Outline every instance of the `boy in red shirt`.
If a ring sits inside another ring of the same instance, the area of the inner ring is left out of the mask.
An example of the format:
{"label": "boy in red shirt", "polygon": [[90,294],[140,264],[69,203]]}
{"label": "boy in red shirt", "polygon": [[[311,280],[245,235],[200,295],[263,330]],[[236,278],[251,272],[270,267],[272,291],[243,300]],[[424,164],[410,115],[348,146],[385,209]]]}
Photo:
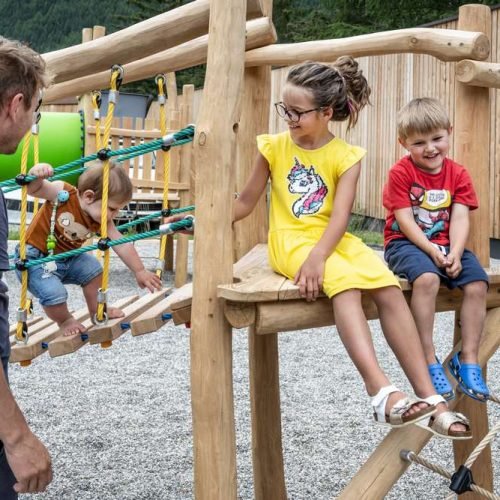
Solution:
{"label": "boy in red shirt", "polygon": [[480,401],[488,400],[489,392],[478,363],[478,350],[486,312],[486,295],[488,287],[488,277],[474,254],[465,248],[469,230],[469,211],[477,208],[478,204],[472,181],[466,169],[447,157],[450,145],[451,126],[447,113],[439,101],[429,98],[419,98],[413,100],[400,110],[398,117],[398,129],[399,143],[410,152],[390,169],[387,183],[384,188],[383,201],[387,214],[384,232],[385,257],[393,273],[406,277],[412,285],[411,309],[416,323],[434,385],[438,393],[449,400],[454,398],[455,394],[435,353],[433,334],[436,299],[441,282],[451,289],[460,287],[464,293],[460,314],[462,333],[462,351],[455,354],[448,366],[465,394]]}

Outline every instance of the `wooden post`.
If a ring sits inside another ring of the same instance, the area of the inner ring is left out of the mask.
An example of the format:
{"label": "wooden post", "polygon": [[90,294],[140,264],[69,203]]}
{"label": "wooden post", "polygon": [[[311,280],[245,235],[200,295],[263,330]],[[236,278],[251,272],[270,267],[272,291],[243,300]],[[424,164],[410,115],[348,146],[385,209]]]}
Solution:
{"label": "wooden post", "polygon": [[[286,492],[282,449],[279,377],[278,334],[274,333],[264,336],[257,335],[254,327],[249,327],[249,358],[252,435],[252,451],[255,500],[271,499],[276,500],[286,499]],[[238,146],[238,158],[236,178],[236,193],[243,188],[252,170],[257,152],[256,139],[257,134],[267,133],[269,128],[269,114],[271,91],[271,69],[269,65],[256,68],[245,68],[245,74],[241,124]],[[253,211],[244,221],[235,224],[235,260],[239,260],[257,244],[267,242],[268,220],[266,194],[264,194]],[[272,17],[272,0],[268,0],[263,3],[264,16]]]}
{"label": "wooden post", "polygon": [[239,127],[244,64],[246,0],[210,0],[209,40],[206,77],[194,144],[194,155],[200,181],[196,185],[196,216],[191,345],[191,386],[194,452],[194,492],[197,499],[229,500],[236,499],[236,457],[232,373],[232,331],[224,316],[223,305],[217,298],[217,285],[231,281],[233,251],[230,207],[234,196],[234,170],[236,159],[236,143]]}
{"label": "wooden post", "polygon": [[[192,204],[194,200],[193,193],[194,186],[191,182],[191,169],[193,164],[192,159],[193,149],[191,144],[186,144],[181,148],[180,155],[180,170],[179,174],[181,183],[186,183],[190,186],[189,190],[180,192],[180,206],[184,207]],[[176,242],[175,265],[175,287],[178,288],[184,285],[187,281],[187,271],[189,240],[189,236],[185,234],[178,234]],[[194,85],[184,85],[183,89],[181,105],[181,126],[184,127],[193,122],[193,109]]]}
{"label": "wooden post", "polygon": [[[490,223],[489,190],[489,160],[490,108],[489,89],[467,85],[457,81],[455,95],[455,160],[468,168],[479,200],[479,209],[470,213],[470,232],[468,246],[478,257],[483,267],[489,267],[490,261],[489,245]],[[474,438],[460,443],[454,442],[455,463],[456,467],[464,463],[471,452],[488,431],[487,406],[468,398],[462,398],[456,409],[470,418]],[[489,6],[477,5],[464,5],[459,8],[458,30],[484,32],[491,41],[491,12]],[[493,478],[490,449],[488,448],[478,457],[473,467],[474,480],[480,486],[491,491],[493,487]],[[461,338],[460,328],[456,326],[454,336],[455,346]],[[464,494],[465,499],[480,498],[477,494]],[[456,314],[456,323],[458,326],[458,314]]]}
{"label": "wooden post", "polygon": [[[88,129],[89,126],[94,125],[94,113],[92,103],[92,96],[88,93],[81,95],[78,102],[78,109],[83,112],[84,119],[85,137],[84,144],[85,142],[85,155],[88,155],[96,151],[95,138],[95,134],[89,134]],[[86,43],[98,38],[105,36],[105,27],[101,26],[95,26],[92,28],[83,28],[82,33],[82,43]]]}

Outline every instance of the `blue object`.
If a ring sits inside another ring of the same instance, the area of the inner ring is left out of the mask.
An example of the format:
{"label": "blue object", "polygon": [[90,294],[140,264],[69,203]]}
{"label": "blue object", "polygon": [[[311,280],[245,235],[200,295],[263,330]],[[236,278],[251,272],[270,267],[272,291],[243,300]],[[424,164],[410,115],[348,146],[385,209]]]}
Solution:
{"label": "blue object", "polygon": [[121,323],[120,324],[120,325],[122,329],[122,330],[126,330],[130,329],[130,323],[128,322],[123,322]]}
{"label": "blue object", "polygon": [[455,398],[455,394],[453,389],[451,385],[448,380],[443,367],[436,356],[436,363],[428,366],[429,373],[436,392],[448,401],[449,401]]}
{"label": "blue object", "polygon": [[457,352],[448,363],[448,366],[451,373],[457,381],[462,391],[468,396],[479,401],[484,402],[489,398],[489,390],[483,378],[481,367],[477,364],[460,364],[460,352]]}
{"label": "blue object", "polygon": [[57,195],[58,201],[59,203],[63,203],[69,200],[69,192],[66,190],[60,190]]}
{"label": "blue object", "polygon": [[163,313],[165,314],[162,314],[161,319],[164,321],[168,320],[172,318],[172,314],[167,313]]}

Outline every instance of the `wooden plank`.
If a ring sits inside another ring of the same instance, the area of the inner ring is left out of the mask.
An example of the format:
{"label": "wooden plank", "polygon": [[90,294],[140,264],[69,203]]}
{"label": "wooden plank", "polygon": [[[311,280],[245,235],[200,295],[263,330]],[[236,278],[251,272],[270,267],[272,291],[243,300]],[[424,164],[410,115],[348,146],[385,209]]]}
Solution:
{"label": "wooden plank", "polygon": [[[84,345],[88,343],[88,333],[86,332],[83,334],[78,334],[66,336],[62,335],[49,342],[48,346],[49,354],[52,358],[76,352],[79,349]],[[130,297],[119,299],[112,306],[122,309],[136,300],[138,296],[135,295]],[[83,322],[84,327],[88,329],[94,326],[90,318]]]}
{"label": "wooden plank", "polygon": [[[50,341],[62,334],[58,325],[53,322],[51,325],[29,337],[28,344],[19,344],[12,346],[9,362],[13,363],[18,362],[26,363],[30,362],[38,356],[46,352]],[[74,312],[73,315],[77,321],[82,322],[86,320],[89,316],[88,308],[86,307]]]}
{"label": "wooden plank", "polygon": [[[152,179],[140,179],[132,178],[132,185],[136,188],[163,189],[163,181]],[[169,191],[185,191],[190,189],[190,185],[186,183],[174,182],[170,182],[169,185]]]}
{"label": "wooden plank", "polygon": [[[28,321],[28,335],[32,335],[46,328],[52,324],[52,320],[46,318],[38,317],[36,321],[31,324]],[[14,334],[11,335],[9,339],[11,346],[18,343],[15,337],[16,327],[17,329],[16,323],[11,327],[11,331],[13,330]]]}
{"label": "wooden plank", "polygon": [[[131,319],[132,320],[145,311],[164,298],[168,290],[162,290],[162,291],[151,293],[144,295],[129,305],[123,308],[124,317],[109,320],[106,325],[98,326],[93,326],[88,332],[88,339],[90,344],[95,344],[99,343],[108,345],[128,330]],[[127,323],[129,325],[125,328],[122,326]]]}
{"label": "wooden plank", "polygon": [[[192,284],[189,284],[175,291],[135,318],[131,323],[131,331],[133,336],[137,336],[156,331],[164,325],[169,319],[162,319],[162,315],[168,313],[172,313],[171,305],[178,300],[187,289],[190,298],[192,294]],[[189,304],[190,306],[191,301],[189,298]]]}
{"label": "wooden plank", "polygon": [[[110,135],[116,136],[124,138],[145,139],[156,139],[162,137],[160,130],[153,128],[149,130],[144,129],[140,129],[117,127],[111,127]],[[88,135],[96,135],[96,127],[90,125],[86,127]]]}

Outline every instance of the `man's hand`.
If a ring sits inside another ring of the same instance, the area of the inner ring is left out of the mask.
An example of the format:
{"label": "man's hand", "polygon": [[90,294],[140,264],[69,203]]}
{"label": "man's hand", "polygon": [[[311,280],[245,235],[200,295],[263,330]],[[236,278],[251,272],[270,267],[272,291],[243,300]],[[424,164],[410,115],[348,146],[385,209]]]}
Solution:
{"label": "man's hand", "polygon": [[45,491],[48,485],[52,480],[52,468],[50,456],[46,448],[29,429],[15,443],[9,444],[4,442],[4,447],[7,460],[17,481],[14,486],[14,490],[18,493],[37,493]]}

